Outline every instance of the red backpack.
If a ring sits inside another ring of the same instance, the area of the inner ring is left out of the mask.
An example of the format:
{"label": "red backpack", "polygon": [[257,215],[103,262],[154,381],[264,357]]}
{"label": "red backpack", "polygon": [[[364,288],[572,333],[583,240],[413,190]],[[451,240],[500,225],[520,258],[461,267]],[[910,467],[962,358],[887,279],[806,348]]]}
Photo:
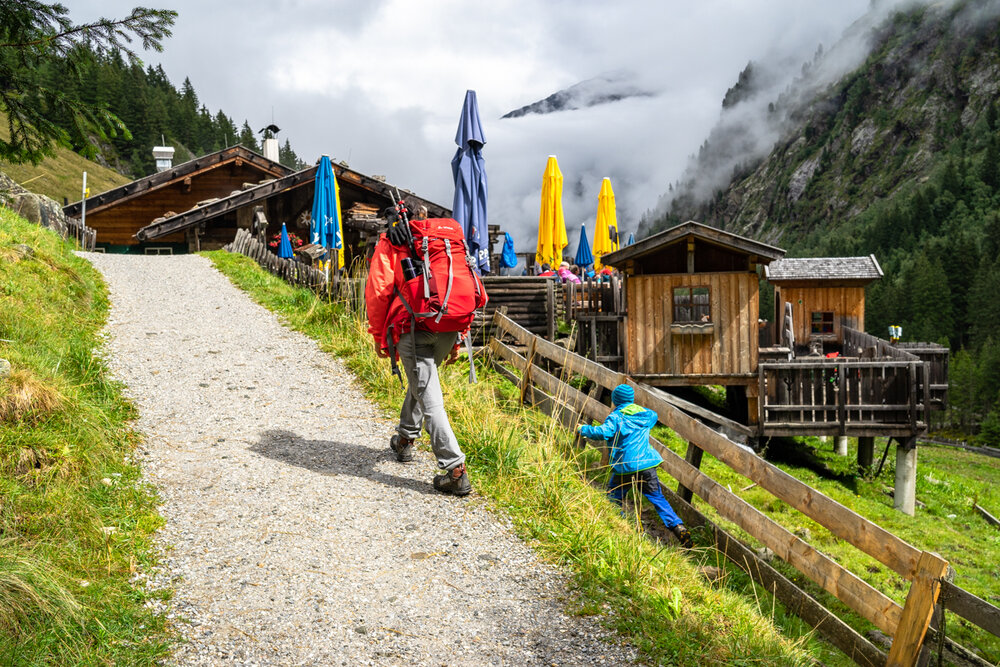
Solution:
{"label": "red backpack", "polygon": [[457,221],[448,217],[410,221],[410,227],[417,256],[410,258],[420,273],[395,287],[395,297],[390,304],[386,316],[386,342],[391,352],[400,335],[414,329],[436,332],[464,332],[470,327],[476,310],[486,305],[488,298],[483,283],[470,264],[475,260],[468,256],[464,233]]}

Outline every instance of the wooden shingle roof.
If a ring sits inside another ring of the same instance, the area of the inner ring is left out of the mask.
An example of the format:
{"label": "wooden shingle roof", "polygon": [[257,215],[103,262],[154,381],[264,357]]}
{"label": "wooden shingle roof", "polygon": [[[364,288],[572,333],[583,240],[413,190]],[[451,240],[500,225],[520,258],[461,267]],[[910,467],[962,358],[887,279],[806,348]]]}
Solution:
{"label": "wooden shingle roof", "polygon": [[661,248],[689,237],[693,237],[720,246],[759,257],[763,263],[779,259],[784,255],[784,250],[752,239],[728,232],[693,221],[688,221],[648,237],[607,255],[602,258],[602,263],[618,267],[623,266],[627,261],[639,259],[655,252]]}
{"label": "wooden shingle roof", "polygon": [[[237,162],[255,167],[263,178],[279,178],[292,174],[294,170],[269,159],[242,146],[238,145],[196,158],[143,178],[87,198],[87,213],[94,213],[160,188],[166,187],[178,181],[219,168],[230,163]],[[82,201],[77,201],[64,207],[63,212],[70,217],[80,217]]]}
{"label": "wooden shingle roof", "polygon": [[[317,169],[315,165],[285,176],[227,196],[170,217],[158,220],[138,230],[135,237],[140,241],[149,241],[196,226],[219,217],[234,210],[259,203],[297,188],[314,186]],[[451,210],[405,190],[401,190],[381,180],[367,176],[340,164],[332,164],[343,197],[345,189],[353,188],[366,194],[371,201],[387,205],[393,201],[395,193],[400,193],[412,204],[427,206],[430,217],[451,217]]]}
{"label": "wooden shingle roof", "polygon": [[786,258],[775,261],[765,267],[765,275],[770,282],[777,283],[795,281],[823,282],[860,281],[869,282],[880,279],[883,275],[881,268],[874,255],[858,257],[816,258]]}

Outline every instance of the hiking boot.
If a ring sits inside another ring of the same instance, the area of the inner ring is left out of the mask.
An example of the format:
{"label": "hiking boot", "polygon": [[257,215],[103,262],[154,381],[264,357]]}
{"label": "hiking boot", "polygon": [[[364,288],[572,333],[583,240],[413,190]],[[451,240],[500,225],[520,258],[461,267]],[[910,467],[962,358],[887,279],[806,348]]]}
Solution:
{"label": "hiking boot", "polygon": [[433,484],[435,489],[443,493],[447,493],[459,496],[464,496],[469,494],[472,489],[466,470],[465,465],[461,464],[452,470],[435,476],[433,480]]}
{"label": "hiking boot", "polygon": [[392,436],[390,440],[390,448],[394,453],[398,462],[409,462],[413,460],[414,456],[414,441],[397,434]]}
{"label": "hiking boot", "polygon": [[690,533],[684,524],[679,524],[671,529],[674,534],[684,549],[689,549],[693,548],[693,541]]}

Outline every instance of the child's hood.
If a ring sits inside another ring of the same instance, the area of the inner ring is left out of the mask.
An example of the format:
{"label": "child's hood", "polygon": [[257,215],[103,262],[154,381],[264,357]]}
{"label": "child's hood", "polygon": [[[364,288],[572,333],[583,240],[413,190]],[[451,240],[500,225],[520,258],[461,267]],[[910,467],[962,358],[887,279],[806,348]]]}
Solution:
{"label": "child's hood", "polygon": [[631,428],[622,429],[630,432],[635,429],[652,427],[657,422],[657,416],[655,412],[644,408],[634,403],[632,403],[617,410],[621,417],[624,425]]}

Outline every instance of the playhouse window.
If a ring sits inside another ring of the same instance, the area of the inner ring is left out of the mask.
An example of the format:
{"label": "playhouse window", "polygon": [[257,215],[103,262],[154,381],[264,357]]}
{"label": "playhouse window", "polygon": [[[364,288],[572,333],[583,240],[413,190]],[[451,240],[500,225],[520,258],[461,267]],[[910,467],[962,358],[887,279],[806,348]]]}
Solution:
{"label": "playhouse window", "polygon": [[821,335],[834,333],[834,313],[831,311],[815,311],[811,313],[811,333]]}
{"label": "playhouse window", "polygon": [[673,322],[678,323],[684,323],[711,322],[710,295],[709,287],[703,286],[701,287],[674,287],[673,292]]}

